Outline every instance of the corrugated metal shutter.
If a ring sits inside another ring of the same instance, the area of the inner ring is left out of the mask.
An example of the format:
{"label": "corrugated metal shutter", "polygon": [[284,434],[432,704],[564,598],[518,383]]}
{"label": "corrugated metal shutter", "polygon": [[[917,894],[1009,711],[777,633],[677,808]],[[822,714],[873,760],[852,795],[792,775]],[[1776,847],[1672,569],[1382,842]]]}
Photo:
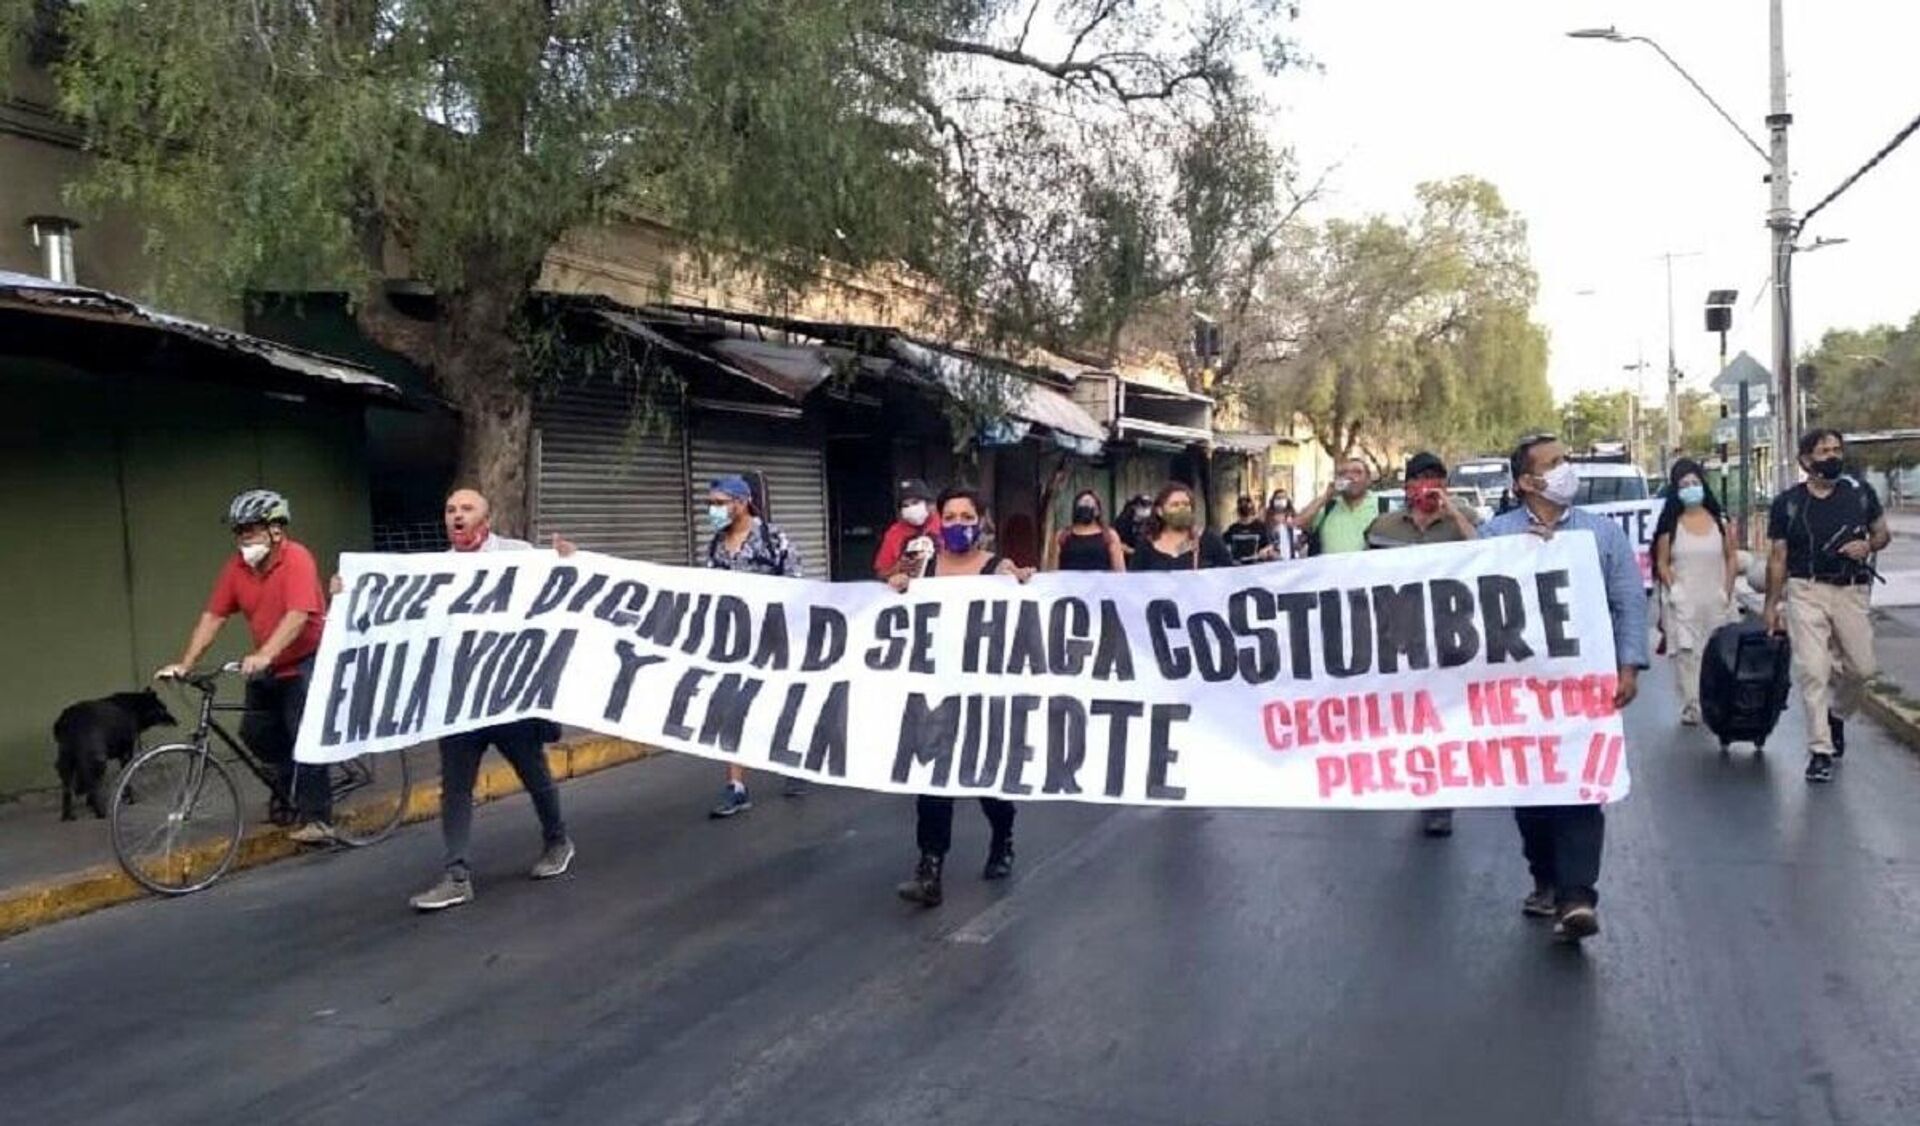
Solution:
{"label": "corrugated metal shutter", "polygon": [[694,542],[702,552],[710,538],[705,519],[705,488],[712,479],[729,474],[755,472],[765,475],[772,520],[786,532],[800,551],[807,578],[829,578],[827,482],[824,460],[824,436],[818,428],[803,420],[775,420],[716,412],[696,414],[691,431],[692,484],[695,490],[682,521],[694,530]]}
{"label": "corrugated metal shutter", "polygon": [[606,383],[565,384],[535,403],[534,529],[540,540],[558,532],[584,548],[638,560],[673,565],[686,565],[690,556],[686,501],[689,491],[683,444],[683,427],[676,410],[642,425],[629,388]]}

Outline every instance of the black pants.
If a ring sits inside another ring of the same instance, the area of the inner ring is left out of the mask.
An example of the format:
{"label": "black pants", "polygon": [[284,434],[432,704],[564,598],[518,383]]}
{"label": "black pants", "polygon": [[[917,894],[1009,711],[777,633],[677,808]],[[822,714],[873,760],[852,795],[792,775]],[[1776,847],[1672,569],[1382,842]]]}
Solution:
{"label": "black pants", "polygon": [[240,727],[240,737],[275,776],[275,795],[294,807],[301,821],[328,820],[331,816],[331,787],[329,769],[325,764],[294,764],[293,754],[311,678],[312,660],[302,663],[295,675],[265,677],[248,680],[245,691],[245,712]]}
{"label": "black pants", "polygon": [[531,799],[541,827],[544,842],[550,846],[566,839],[567,833],[561,813],[557,787],[552,778],[544,748],[552,725],[536,718],[447,736],[440,741],[442,826],[447,870],[467,873],[473,804],[473,790],[481,760],[490,746],[495,747],[510,764]]}
{"label": "black pants", "polygon": [[1560,905],[1598,905],[1597,887],[1604,841],[1604,813],[1600,805],[1517,807],[1515,814],[1530,872],[1536,881],[1555,888]]}
{"label": "black pants", "polygon": [[[951,848],[955,798],[921,794],[917,799],[917,818],[916,833],[921,853],[944,857]],[[991,827],[994,843],[1003,841],[1011,836],[1017,807],[1008,800],[982,797],[980,805]]]}

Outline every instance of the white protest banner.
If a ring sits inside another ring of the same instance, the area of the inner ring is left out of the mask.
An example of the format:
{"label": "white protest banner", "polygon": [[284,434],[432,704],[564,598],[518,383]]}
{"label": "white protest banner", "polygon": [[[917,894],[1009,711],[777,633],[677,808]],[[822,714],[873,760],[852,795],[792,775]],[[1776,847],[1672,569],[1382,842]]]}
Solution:
{"label": "white protest banner", "polygon": [[1650,499],[1583,506],[1589,511],[1612,519],[1621,526],[1634,546],[1644,586],[1650,589],[1653,585],[1653,573],[1651,546],[1660,513],[1665,503],[1664,498]]}
{"label": "white protest banner", "polygon": [[1396,808],[1601,803],[1627,794],[1613,639],[1592,535],[1570,532],[1189,573],[1040,575],[1024,586],[1008,576],[921,579],[904,595],[876,583],[835,584],[650,565],[590,554],[346,555],[312,682],[296,757],[314,763],[404,747],[445,734],[535,716],[752,768],[880,791],[1192,806]]}

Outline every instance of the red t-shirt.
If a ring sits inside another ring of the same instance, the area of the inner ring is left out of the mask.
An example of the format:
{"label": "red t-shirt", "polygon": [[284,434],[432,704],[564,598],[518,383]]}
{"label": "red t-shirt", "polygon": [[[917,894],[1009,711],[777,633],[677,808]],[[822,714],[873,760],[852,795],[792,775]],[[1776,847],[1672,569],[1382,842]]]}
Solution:
{"label": "red t-shirt", "polygon": [[306,547],[288,538],[270,558],[264,571],[254,571],[234,552],[216,580],[205,611],[224,618],[237,612],[245,614],[255,647],[263,645],[290,611],[305,611],[308,616],[300,633],[274,660],[273,673],[281,678],[296,675],[298,665],[317,651],[325,622],[325,598],[314,558]]}
{"label": "red t-shirt", "polygon": [[906,545],[915,538],[922,535],[933,537],[937,542],[941,526],[937,514],[930,514],[926,524],[917,527],[897,518],[884,534],[873,565],[876,576],[884,579],[888,577],[899,560]]}

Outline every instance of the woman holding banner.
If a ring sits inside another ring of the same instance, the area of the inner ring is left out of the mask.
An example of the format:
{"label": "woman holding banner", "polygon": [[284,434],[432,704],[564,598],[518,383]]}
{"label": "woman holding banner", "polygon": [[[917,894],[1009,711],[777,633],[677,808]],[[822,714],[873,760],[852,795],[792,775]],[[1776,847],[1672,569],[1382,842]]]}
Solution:
{"label": "woman holding banner", "polygon": [[1672,659],[1681,705],[1680,723],[1693,726],[1701,721],[1699,691],[1702,656],[1710,634],[1733,615],[1733,586],[1738,567],[1735,540],[1722,507],[1706,483],[1701,465],[1690,459],[1681,459],[1672,466],[1665,502],[1657,521],[1652,547],[1654,572],[1661,595],[1662,627]]}
{"label": "woman holding banner", "polygon": [[[967,488],[950,488],[938,499],[940,531],[938,549],[921,578],[997,575],[1012,576],[1024,584],[1034,572],[984,548],[986,506],[977,493]],[[896,886],[900,897],[930,908],[943,902],[942,877],[945,857],[951,846],[955,798],[923,794],[917,798],[916,833],[920,856],[913,878]],[[982,878],[989,880],[1004,879],[1011,874],[1014,858],[1012,833],[1016,810],[1013,803],[1004,799],[981,797],[979,802],[991,828],[991,840]],[[889,577],[888,585],[904,594],[914,579],[903,572]]]}
{"label": "woman holding banner", "polygon": [[1153,514],[1145,534],[1130,561],[1130,570],[1137,572],[1175,571],[1234,566],[1234,561],[1226,543],[1199,520],[1190,487],[1180,482],[1169,482],[1161,488],[1153,503]]}

